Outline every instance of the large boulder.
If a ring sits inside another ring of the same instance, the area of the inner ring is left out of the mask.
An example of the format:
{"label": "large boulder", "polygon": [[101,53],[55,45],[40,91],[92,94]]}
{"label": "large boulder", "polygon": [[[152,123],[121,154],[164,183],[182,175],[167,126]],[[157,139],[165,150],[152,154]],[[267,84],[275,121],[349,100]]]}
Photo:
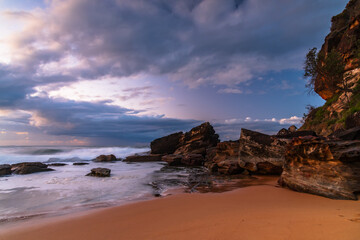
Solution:
{"label": "large boulder", "polygon": [[162,161],[162,158],[163,154],[155,154],[139,155],[135,154],[127,157],[122,161],[127,162],[151,162]]}
{"label": "large boulder", "polygon": [[11,171],[15,174],[29,174],[38,172],[53,171],[55,170],[47,167],[49,166],[40,162],[21,162],[23,163],[13,164],[11,166]]}
{"label": "large boulder", "polygon": [[111,154],[109,155],[101,155],[95,158],[94,161],[95,162],[112,162],[117,161],[117,159],[115,155]]}
{"label": "large boulder", "polygon": [[310,193],[336,199],[357,199],[355,193],[360,191],[360,141],[323,140],[319,138],[311,137],[295,138],[289,145],[285,155],[285,162],[283,171],[279,181],[281,185],[297,191]]}
{"label": "large boulder", "polygon": [[180,146],[180,142],[183,138],[183,132],[177,132],[179,133],[174,133],[170,135],[153,140],[150,145],[151,147],[151,153],[154,154],[170,154],[174,153],[176,149]]}
{"label": "large boulder", "polygon": [[94,168],[90,170],[92,171],[85,176],[103,177],[110,177],[111,170],[107,168]]}
{"label": "large boulder", "polygon": [[206,122],[192,129],[184,134],[180,141],[180,147],[176,149],[177,150],[173,153],[178,155],[193,154],[200,154],[205,156],[207,148],[213,147],[217,145],[219,141],[219,136],[215,132],[215,131],[209,122]]}
{"label": "large boulder", "polygon": [[206,156],[206,160],[204,165],[213,173],[228,174],[228,175],[241,173],[244,169],[240,167],[239,162],[239,141],[224,141],[226,142],[221,142],[216,145],[218,146],[208,149]]}
{"label": "large boulder", "polygon": [[246,169],[252,173],[261,174],[277,174],[281,173],[282,166],[285,160],[284,155],[286,146],[288,141],[264,134],[246,129],[242,129],[240,138],[239,143],[239,163],[240,167]]}
{"label": "large boulder", "polygon": [[4,164],[0,165],[0,176],[9,175],[12,173],[11,168],[12,167],[8,164]]}

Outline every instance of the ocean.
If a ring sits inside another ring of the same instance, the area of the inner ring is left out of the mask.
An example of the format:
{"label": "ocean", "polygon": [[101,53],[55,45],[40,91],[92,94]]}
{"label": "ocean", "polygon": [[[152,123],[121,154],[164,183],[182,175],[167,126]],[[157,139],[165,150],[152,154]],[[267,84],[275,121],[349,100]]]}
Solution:
{"label": "ocean", "polygon": [[[60,215],[88,209],[118,205],[140,200],[150,199],[158,195],[165,195],[173,189],[184,188],[191,173],[188,168],[175,168],[167,167],[165,163],[161,162],[135,163],[128,163],[120,161],[108,163],[93,162],[92,159],[102,154],[113,154],[119,159],[136,153],[140,154],[151,150],[147,148],[114,147],[22,147],[0,147],[0,164],[12,164],[22,162],[64,163],[68,165],[56,167],[50,166],[56,171],[36,173],[25,175],[13,175],[0,177],[0,223],[4,223],[44,215]],[[107,178],[98,178],[85,176],[91,168],[102,167],[111,169],[111,176]],[[86,162],[90,164],[79,166],[73,165],[74,162]]]}

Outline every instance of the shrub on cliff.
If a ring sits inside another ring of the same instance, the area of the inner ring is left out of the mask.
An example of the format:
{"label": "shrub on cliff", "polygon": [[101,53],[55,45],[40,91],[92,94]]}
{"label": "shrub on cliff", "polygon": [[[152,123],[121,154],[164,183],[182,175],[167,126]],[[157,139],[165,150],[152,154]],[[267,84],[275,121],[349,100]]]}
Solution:
{"label": "shrub on cliff", "polygon": [[309,92],[313,92],[315,85],[315,80],[320,78],[325,79],[328,87],[332,92],[336,92],[343,91],[349,103],[349,100],[347,94],[348,92],[352,92],[351,88],[348,86],[348,82],[353,76],[349,73],[345,73],[345,63],[341,55],[337,51],[333,50],[326,55],[321,52],[317,53],[317,48],[313,48],[308,51],[304,65],[304,77],[308,79],[306,86],[309,90]]}

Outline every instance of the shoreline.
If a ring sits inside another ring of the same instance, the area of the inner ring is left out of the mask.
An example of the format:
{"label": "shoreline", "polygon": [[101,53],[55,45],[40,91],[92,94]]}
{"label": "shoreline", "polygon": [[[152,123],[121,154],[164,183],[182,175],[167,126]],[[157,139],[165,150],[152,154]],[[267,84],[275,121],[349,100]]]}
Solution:
{"label": "shoreline", "polygon": [[88,239],[183,239],[189,237],[199,239],[344,239],[357,239],[360,235],[360,201],[334,200],[318,196],[295,192],[287,189],[276,187],[274,180],[271,184],[246,187],[231,191],[219,193],[182,193],[156,199],[141,201],[119,206],[102,209],[91,210],[77,214],[38,220],[21,224],[0,230],[0,240],[25,239]]}

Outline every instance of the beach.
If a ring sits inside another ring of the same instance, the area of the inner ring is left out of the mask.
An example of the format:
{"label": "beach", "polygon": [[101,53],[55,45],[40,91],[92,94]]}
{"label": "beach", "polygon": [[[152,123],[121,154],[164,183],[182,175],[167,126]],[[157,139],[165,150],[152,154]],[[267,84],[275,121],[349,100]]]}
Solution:
{"label": "beach", "polygon": [[88,212],[87,214],[65,216],[25,222],[6,227],[0,231],[0,240],[67,239],[124,239],[128,240],[133,239],[242,239],[246,240],[259,239],[282,239],[287,240],[298,239],[357,240],[360,236],[360,201],[334,200],[314,195],[296,192],[275,186],[277,181],[273,180],[265,185],[247,187],[223,193],[210,193],[176,194],[171,196]]}

